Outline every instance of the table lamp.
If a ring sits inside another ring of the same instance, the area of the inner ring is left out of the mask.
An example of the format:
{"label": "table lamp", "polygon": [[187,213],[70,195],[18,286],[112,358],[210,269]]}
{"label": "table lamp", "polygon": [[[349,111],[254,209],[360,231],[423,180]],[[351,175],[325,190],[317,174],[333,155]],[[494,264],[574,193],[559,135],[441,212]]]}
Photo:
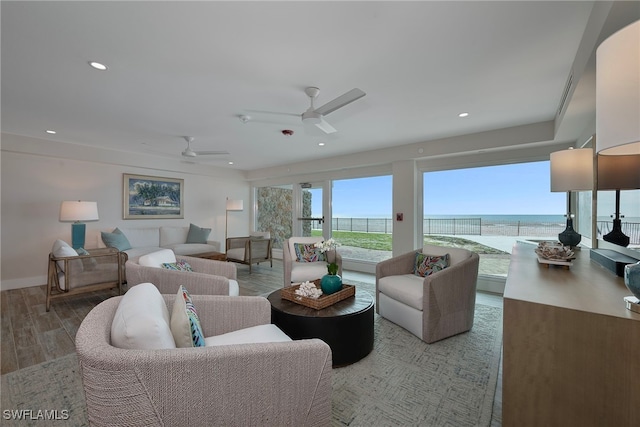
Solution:
{"label": "table lamp", "polygon": [[74,249],[83,248],[85,243],[85,237],[86,225],[80,221],[95,221],[99,220],[97,206],[97,202],[83,201],[62,201],[60,208],[59,222],[73,222],[72,227],[72,246]]}
{"label": "table lamp", "polygon": [[232,200],[227,198],[226,203],[226,207],[225,230],[225,247],[228,233],[228,212],[233,211],[242,211],[243,209],[243,200]]}
{"label": "table lamp", "polygon": [[585,148],[575,149],[571,148],[569,149],[551,153],[550,160],[551,179],[550,184],[552,192],[567,191],[567,217],[566,229],[558,235],[558,239],[563,245],[573,247],[579,244],[582,236],[573,229],[573,215],[571,211],[571,191],[579,191],[592,190],[593,186],[593,149],[589,148]]}
{"label": "table lamp", "polygon": [[640,20],[621,29],[602,42],[596,52],[596,152],[598,156],[598,190],[616,190],[616,208],[612,232],[602,237],[606,241],[622,246],[629,245],[629,237],[622,233],[620,216],[620,190],[640,188]]}
{"label": "table lamp", "polygon": [[603,240],[624,247],[628,246],[630,242],[630,238],[623,233],[621,219],[625,217],[620,213],[620,191],[625,190],[640,189],[640,154],[637,155],[598,155],[597,164],[597,174],[598,172],[597,186],[598,190],[615,190],[615,212],[613,216],[613,227],[611,232],[603,236]]}

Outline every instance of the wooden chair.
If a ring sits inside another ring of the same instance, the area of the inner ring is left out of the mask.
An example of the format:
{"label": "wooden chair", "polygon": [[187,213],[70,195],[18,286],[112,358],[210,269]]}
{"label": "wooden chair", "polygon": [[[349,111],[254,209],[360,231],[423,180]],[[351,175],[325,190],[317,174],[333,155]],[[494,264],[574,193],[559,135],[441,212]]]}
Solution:
{"label": "wooden chair", "polygon": [[48,276],[46,306],[46,312],[50,310],[51,300],[57,298],[100,290],[118,288],[118,294],[122,295],[122,285],[124,281],[124,268],[127,256],[124,252],[120,252],[115,248],[100,248],[91,250],[88,255],[66,256],[55,256],[53,252],[49,254]]}
{"label": "wooden chair", "polygon": [[239,237],[227,238],[226,243],[226,249],[227,261],[235,262],[248,265],[250,273],[252,272],[252,264],[255,263],[259,265],[262,262],[269,262],[272,268],[272,244],[270,236],[270,232],[254,232],[246,237]]}

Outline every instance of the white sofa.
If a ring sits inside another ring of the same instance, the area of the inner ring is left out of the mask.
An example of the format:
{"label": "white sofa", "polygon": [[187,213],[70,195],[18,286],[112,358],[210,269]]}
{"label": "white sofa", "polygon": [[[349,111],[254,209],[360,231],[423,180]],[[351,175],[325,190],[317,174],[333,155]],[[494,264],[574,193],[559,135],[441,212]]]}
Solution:
{"label": "white sofa", "polygon": [[[158,227],[118,227],[125,236],[131,245],[131,249],[123,250],[127,254],[129,260],[136,261],[140,256],[158,251],[160,249],[171,249],[177,255],[191,255],[220,250],[220,243],[208,240],[206,244],[200,243],[186,243],[190,227],[188,226],[160,226]],[[98,244],[100,248],[106,246],[100,236],[98,236]],[[103,230],[110,233],[115,230]]]}

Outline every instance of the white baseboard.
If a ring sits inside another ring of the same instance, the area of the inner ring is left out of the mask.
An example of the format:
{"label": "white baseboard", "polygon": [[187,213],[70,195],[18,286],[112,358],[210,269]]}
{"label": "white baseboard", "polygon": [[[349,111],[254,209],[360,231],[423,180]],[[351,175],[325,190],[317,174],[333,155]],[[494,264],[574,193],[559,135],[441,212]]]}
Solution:
{"label": "white baseboard", "polygon": [[506,281],[506,277],[489,275],[484,275],[482,274],[478,276],[477,285],[477,290],[487,292],[503,295]]}
{"label": "white baseboard", "polygon": [[35,276],[37,277],[22,278],[16,279],[2,280],[0,283],[0,290],[4,291],[7,290],[18,289],[32,287],[36,286],[40,286],[47,283],[47,276]]}
{"label": "white baseboard", "polygon": [[343,270],[355,271],[364,273],[375,274],[376,270],[376,263],[364,261],[348,259],[343,259]]}

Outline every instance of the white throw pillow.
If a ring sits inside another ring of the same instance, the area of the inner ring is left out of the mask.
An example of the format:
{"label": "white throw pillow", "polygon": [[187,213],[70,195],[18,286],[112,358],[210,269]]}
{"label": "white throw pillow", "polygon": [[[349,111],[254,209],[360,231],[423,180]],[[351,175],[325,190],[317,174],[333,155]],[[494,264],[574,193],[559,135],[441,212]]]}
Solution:
{"label": "white throw pillow", "polygon": [[143,283],[134,286],[123,296],[116,311],[111,327],[111,342],[113,346],[126,349],[157,349],[176,348],[169,324],[170,320],[168,310],[164,300],[157,288],[152,283]]}
{"label": "white throw pillow", "polygon": [[[52,248],[52,252],[55,257],[63,257],[78,256],[77,251],[64,241],[58,238],[54,243]],[[60,269],[60,270],[64,272],[64,261],[58,261],[57,263]],[[82,268],[82,262],[78,259],[78,266]],[[81,268],[79,271],[82,272]]]}
{"label": "white throw pillow", "polygon": [[158,268],[162,268],[162,263],[176,263],[176,259],[175,254],[172,250],[168,249],[163,249],[158,251],[147,254],[139,257],[138,262],[139,265],[144,266]]}

